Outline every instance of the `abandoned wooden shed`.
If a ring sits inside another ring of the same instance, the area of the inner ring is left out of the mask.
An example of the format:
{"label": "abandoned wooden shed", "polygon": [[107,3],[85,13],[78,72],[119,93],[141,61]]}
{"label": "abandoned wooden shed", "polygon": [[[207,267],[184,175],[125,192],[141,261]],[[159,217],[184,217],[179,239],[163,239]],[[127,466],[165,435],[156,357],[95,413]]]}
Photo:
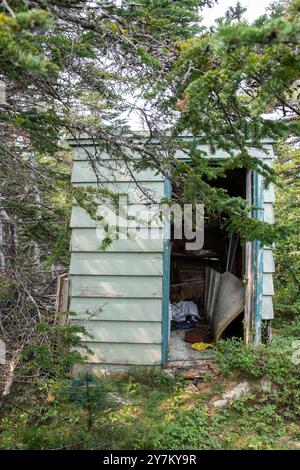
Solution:
{"label": "abandoned wooden shed", "polygon": [[[93,350],[88,360],[88,366],[93,373],[122,370],[129,366],[164,364],[171,360],[176,360],[176,350],[180,349],[178,339],[183,342],[185,332],[174,332],[171,328],[170,304],[183,300],[194,301],[201,317],[216,330],[213,339],[230,335],[243,335],[246,341],[261,342],[263,322],[268,324],[273,317],[273,279],[274,265],[272,247],[264,247],[257,241],[241,246],[234,237],[228,240],[215,219],[206,221],[204,228],[204,247],[196,253],[189,253],[179,240],[173,239],[172,227],[151,226],[151,232],[148,224],[139,222],[138,230],[133,220],[130,229],[134,234],[114,240],[104,251],[100,243],[106,235],[101,221],[93,220],[84,209],[75,205],[72,210],[71,223],[70,299],[69,310],[75,313],[75,320],[85,321],[86,330],[93,336],[81,338]],[[161,175],[149,170],[136,172],[133,181],[132,172],[124,162],[112,160],[104,152],[100,170],[97,176],[86,153],[93,155],[96,150],[90,141],[82,139],[79,146],[78,141],[68,141],[73,149],[72,183],[76,186],[95,186],[100,183],[116,193],[128,194],[128,213],[132,214],[139,205],[145,204],[145,194],[151,194],[151,200],[159,201],[163,198],[172,194],[170,183]],[[216,184],[226,188],[230,194],[244,197],[254,206],[262,209],[253,210],[252,217],[273,223],[274,187],[264,187],[263,177],[256,172],[234,170]],[[272,143],[267,141],[263,143],[266,152],[249,148],[249,152],[271,166],[274,157]],[[214,319],[214,310],[224,311],[232,309],[232,286],[236,286],[241,296],[233,306],[234,313],[221,323]],[[209,156],[214,162],[229,157],[224,151]],[[202,148],[208,151],[208,146],[203,143]]]}

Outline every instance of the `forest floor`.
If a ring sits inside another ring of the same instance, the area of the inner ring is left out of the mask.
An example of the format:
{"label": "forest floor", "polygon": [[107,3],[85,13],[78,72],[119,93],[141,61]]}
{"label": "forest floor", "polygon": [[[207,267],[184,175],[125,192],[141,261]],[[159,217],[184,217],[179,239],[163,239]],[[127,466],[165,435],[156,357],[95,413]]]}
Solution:
{"label": "forest floor", "polygon": [[279,324],[271,344],[258,348],[246,347],[238,340],[223,341],[215,351],[216,368],[187,379],[188,373],[175,374],[159,369],[132,369],[126,375],[98,380],[90,377],[74,381],[50,379],[41,382],[36,390],[17,392],[11,397],[0,425],[0,448],[6,449],[220,449],[300,449],[300,377],[299,366],[292,361],[294,339],[300,336],[300,324],[298,320],[287,324]]}

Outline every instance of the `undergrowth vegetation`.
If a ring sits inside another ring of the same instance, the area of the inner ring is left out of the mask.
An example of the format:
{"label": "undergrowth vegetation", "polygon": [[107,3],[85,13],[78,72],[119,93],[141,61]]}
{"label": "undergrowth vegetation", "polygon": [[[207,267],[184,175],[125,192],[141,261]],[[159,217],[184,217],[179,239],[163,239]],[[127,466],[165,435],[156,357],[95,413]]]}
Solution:
{"label": "undergrowth vegetation", "polygon": [[[292,449],[300,447],[300,352],[299,285],[298,281],[299,265],[299,243],[295,236],[298,225],[297,217],[292,217],[296,210],[287,204],[297,200],[298,190],[283,178],[285,189],[278,187],[276,215],[279,220],[285,221],[285,214],[289,212],[289,229],[281,244],[277,244],[276,257],[276,291],[275,306],[277,311],[273,324],[273,340],[268,344],[257,347],[244,345],[242,341],[233,338],[221,341],[213,352],[218,367],[214,373],[191,382],[179,374],[174,376],[167,371],[156,368],[135,368],[118,377],[107,376],[101,379],[86,375],[72,379],[70,372],[72,366],[83,359],[76,353],[79,342],[78,333],[84,333],[83,325],[62,325],[51,320],[36,322],[37,315],[25,316],[27,330],[35,321],[34,340],[23,346],[10,395],[0,406],[0,449],[232,449]],[[216,406],[217,401],[224,400],[224,394],[241,384],[247,384],[246,390],[240,396],[227,401],[223,406]],[[2,296],[5,300],[10,287],[2,284]],[[36,311],[25,303],[28,312]],[[22,322],[18,330],[24,332],[24,326]],[[278,165],[286,165],[285,161],[279,161]],[[7,307],[14,308],[15,304],[9,303]],[[8,314],[7,324],[12,325]],[[17,338],[15,334],[11,338],[16,342]],[[282,152],[282,158],[286,159],[286,154]]]}
{"label": "undergrowth vegetation", "polygon": [[[35,390],[17,391],[7,404],[1,421],[0,438],[0,448],[11,449],[217,449],[256,449],[297,448],[300,437],[300,373],[293,346],[300,330],[300,321],[294,320],[293,324],[280,324],[271,344],[258,347],[245,347],[241,341],[234,339],[222,341],[215,351],[218,371],[211,376],[205,376],[194,385],[180,374],[174,377],[167,371],[156,369],[132,369],[125,375],[100,379],[87,375],[75,379],[50,377],[34,384]],[[215,402],[228,390],[245,380],[249,385],[249,391],[221,406],[215,406]]]}

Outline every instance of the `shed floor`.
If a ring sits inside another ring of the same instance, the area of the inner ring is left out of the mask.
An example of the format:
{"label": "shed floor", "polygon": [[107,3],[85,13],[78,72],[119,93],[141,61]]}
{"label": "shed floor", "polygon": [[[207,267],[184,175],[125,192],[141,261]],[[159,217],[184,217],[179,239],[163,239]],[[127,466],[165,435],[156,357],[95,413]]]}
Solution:
{"label": "shed floor", "polygon": [[207,358],[212,356],[212,352],[210,349],[201,352],[191,349],[191,343],[185,342],[184,339],[186,330],[174,330],[170,332],[169,351],[169,359],[168,357],[169,362],[184,361],[195,361],[200,360],[203,358]]}

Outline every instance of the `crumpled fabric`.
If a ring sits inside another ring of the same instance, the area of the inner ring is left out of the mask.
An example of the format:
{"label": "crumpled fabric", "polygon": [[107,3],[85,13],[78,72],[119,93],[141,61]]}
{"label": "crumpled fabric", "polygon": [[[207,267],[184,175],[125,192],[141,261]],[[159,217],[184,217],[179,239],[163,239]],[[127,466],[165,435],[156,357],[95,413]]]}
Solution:
{"label": "crumpled fabric", "polygon": [[179,322],[183,322],[187,320],[187,317],[190,317],[192,321],[196,321],[199,320],[199,317],[197,305],[192,301],[187,301],[181,300],[181,301],[174,303],[170,303],[169,307],[170,311],[170,316],[173,321]]}

